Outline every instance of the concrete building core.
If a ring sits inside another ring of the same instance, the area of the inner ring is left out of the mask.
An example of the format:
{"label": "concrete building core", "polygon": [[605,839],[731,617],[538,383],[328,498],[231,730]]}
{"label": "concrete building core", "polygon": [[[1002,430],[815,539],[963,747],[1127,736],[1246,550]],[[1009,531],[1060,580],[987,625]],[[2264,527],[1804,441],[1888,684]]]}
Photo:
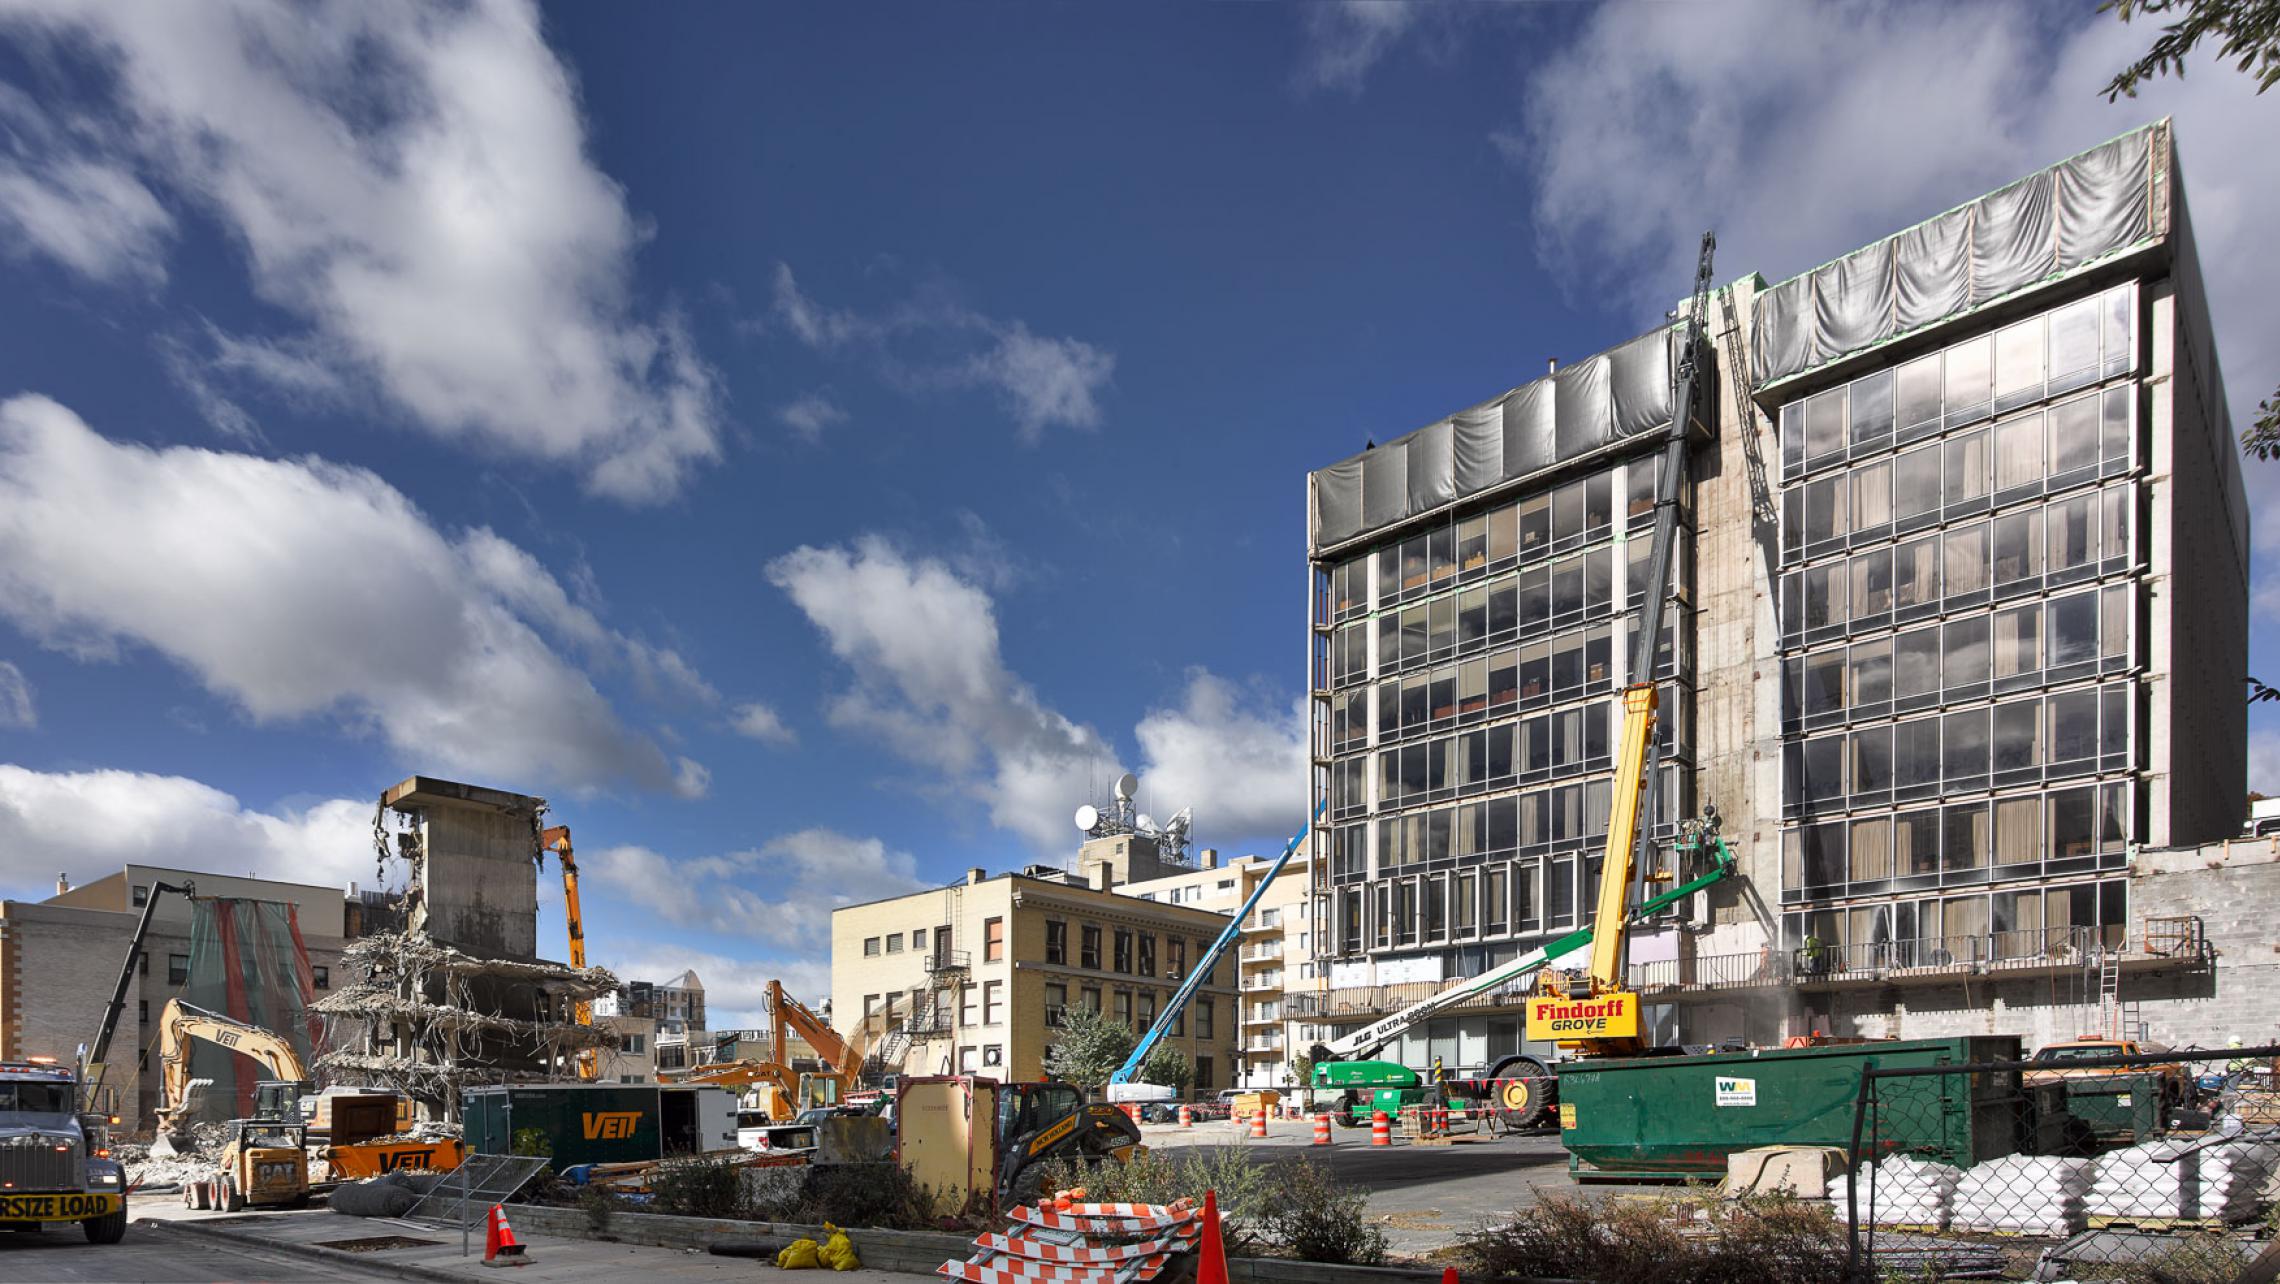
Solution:
{"label": "concrete building core", "polygon": [[409,929],[470,953],[494,958],[537,958],[537,822],[546,805],[544,799],[416,775],[387,790],[380,799],[381,808],[402,818],[408,827],[396,831],[397,852],[409,863],[411,882],[407,897]]}
{"label": "concrete building core", "polygon": [[[1648,591],[1667,594],[1653,839],[1667,842],[1680,818],[1715,804],[1744,874],[1632,936],[1629,962],[1657,1039],[1698,1043],[1800,1034],[2018,1034],[2032,1043],[2123,1025],[2193,1040],[2184,1005],[2215,985],[2214,921],[2141,888],[2142,851],[2219,841],[2239,832],[2246,806],[2247,513],[2170,126],[2163,120],[1777,285],[1746,275],[1712,296],[1705,356],[1715,373],[1669,585],[1644,584],[1674,335],[1667,326],[1310,476],[1312,799],[1329,807],[1313,838],[1315,936],[1332,974],[1313,1010],[1335,1026],[1365,1023],[1585,922],[1596,896],[1613,763],[1633,615]],[[1517,994],[1484,996],[1413,1036],[1396,1057],[1476,1070],[1520,1049]]]}

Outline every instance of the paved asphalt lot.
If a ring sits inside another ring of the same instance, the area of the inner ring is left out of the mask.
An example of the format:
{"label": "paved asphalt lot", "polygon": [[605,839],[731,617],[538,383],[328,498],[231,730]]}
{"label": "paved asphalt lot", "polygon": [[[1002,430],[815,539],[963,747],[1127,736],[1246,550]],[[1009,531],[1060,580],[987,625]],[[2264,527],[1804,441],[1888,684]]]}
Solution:
{"label": "paved asphalt lot", "polygon": [[1416,1256],[1453,1243],[1458,1233],[1479,1222],[1534,1202],[1538,1189],[1574,1193],[1578,1189],[1566,1174],[1567,1155],[1554,1131],[1490,1140],[1485,1133],[1457,1137],[1447,1146],[1370,1147],[1367,1129],[1334,1129],[1332,1146],[1313,1147],[1311,1122],[1274,1121],[1264,1142],[1238,1136],[1232,1123],[1217,1121],[1182,1130],[1176,1125],[1145,1125],[1144,1140],[1151,1148],[1174,1149],[1190,1146],[1240,1147],[1266,1161],[1308,1156],[1326,1161],[1339,1179],[1371,1190],[1368,1210],[1387,1231],[1390,1247],[1399,1255]]}
{"label": "paved asphalt lot", "polygon": [[39,1234],[0,1232],[0,1279],[12,1282],[58,1281],[151,1282],[155,1284],[216,1284],[223,1281],[395,1280],[394,1273],[352,1271],[249,1245],[220,1244],[185,1238],[149,1224],[130,1222],[125,1238],[116,1245],[90,1245],[78,1227],[59,1225]]}

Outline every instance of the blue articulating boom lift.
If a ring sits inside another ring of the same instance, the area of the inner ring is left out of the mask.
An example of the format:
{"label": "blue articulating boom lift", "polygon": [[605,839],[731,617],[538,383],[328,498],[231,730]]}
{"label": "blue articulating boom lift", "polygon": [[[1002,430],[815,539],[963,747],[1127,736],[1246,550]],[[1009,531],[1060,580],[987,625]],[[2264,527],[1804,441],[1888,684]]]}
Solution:
{"label": "blue articulating boom lift", "polygon": [[1112,1103],[1167,1101],[1178,1095],[1168,1086],[1140,1083],[1135,1079],[1140,1066],[1180,1017],[1197,990],[1208,980],[1221,960],[1239,937],[1243,925],[1267,890],[1305,840],[1313,823],[1320,820],[1328,804],[1326,800],[1318,804],[1309,823],[1297,832],[1213,944],[1201,954],[1160,1015],[1138,1041],[1128,1059],[1111,1074],[1106,1095]]}

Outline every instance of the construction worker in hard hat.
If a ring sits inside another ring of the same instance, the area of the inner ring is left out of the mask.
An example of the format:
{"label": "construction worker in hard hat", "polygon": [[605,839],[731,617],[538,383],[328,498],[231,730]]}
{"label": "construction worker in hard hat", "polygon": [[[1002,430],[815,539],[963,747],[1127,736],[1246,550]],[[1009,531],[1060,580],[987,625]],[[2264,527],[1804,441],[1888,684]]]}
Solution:
{"label": "construction worker in hard hat", "polygon": [[[2235,1076],[2247,1073],[2253,1065],[2252,1060],[2245,1056],[2235,1056],[2227,1063],[2226,1074]],[[2228,1049],[2240,1049],[2244,1047],[2244,1041],[2240,1036],[2234,1035],[2227,1040]]]}

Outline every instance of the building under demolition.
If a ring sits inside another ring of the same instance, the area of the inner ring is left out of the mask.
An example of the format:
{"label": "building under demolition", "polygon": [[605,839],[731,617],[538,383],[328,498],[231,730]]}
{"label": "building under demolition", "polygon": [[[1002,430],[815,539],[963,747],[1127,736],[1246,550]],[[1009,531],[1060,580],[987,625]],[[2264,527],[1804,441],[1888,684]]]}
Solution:
{"label": "building under demolition", "polygon": [[603,968],[577,968],[538,957],[536,934],[542,798],[415,776],[382,794],[374,818],[375,845],[384,881],[399,861],[406,879],[403,893],[381,918],[400,919],[400,929],[372,932],[346,946],[332,993],[315,1006],[326,1020],[328,1049],[316,1063],[329,1082],[405,1092],[434,1117],[455,1117],[463,1086],[573,1077],[579,1052],[615,1047],[617,1037],[608,1027],[578,1023],[575,1006],[615,989],[616,979]]}
{"label": "building under demolition", "polygon": [[[1672,330],[1666,325],[1310,476],[1312,797],[1329,811],[1312,838],[1319,991],[1290,1001],[1331,1028],[1360,1025],[1588,920],[1607,832],[1615,737],[1639,608],[1650,592],[1670,598],[1652,678],[1661,686],[1655,841],[1707,804],[1722,812],[1745,875],[1633,935],[1631,975],[1661,1041],[1775,1040],[1786,1034],[2019,1034],[2034,1043],[2113,1026],[2174,1042],[2268,1033],[2213,996],[2270,973],[2271,884],[2242,852],[2222,857],[2225,879],[2152,878],[2181,850],[2238,834],[2244,812],[2248,520],[2174,141],[2167,121],[2144,127],[1782,283],[1733,272],[1709,308],[1714,404],[1694,452],[1670,583],[1647,583],[1657,452],[1671,417]],[[1484,1066],[1520,1049],[1519,995],[1470,1001],[1396,1054],[1412,1065]]]}

